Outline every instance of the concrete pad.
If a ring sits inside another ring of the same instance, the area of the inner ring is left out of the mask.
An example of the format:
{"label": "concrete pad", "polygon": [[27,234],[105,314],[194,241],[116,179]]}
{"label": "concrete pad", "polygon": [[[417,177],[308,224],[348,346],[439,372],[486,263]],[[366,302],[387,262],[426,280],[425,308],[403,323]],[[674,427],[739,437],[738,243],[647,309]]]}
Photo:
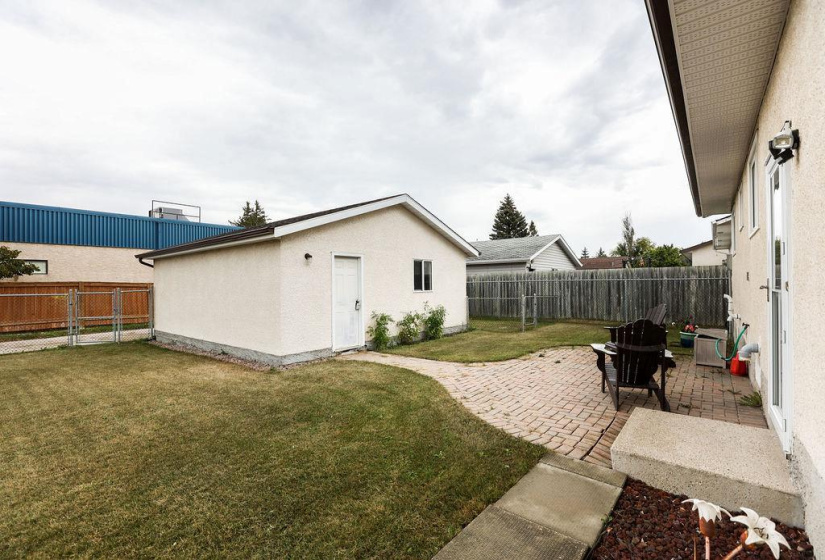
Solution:
{"label": "concrete pad", "polygon": [[744,506],[790,525],[801,527],[804,521],[802,501],[792,482],[788,463],[776,434],[771,430],[652,410],[636,408],[612,446],[611,453],[614,469],[665,491],[710,501],[733,511]]}
{"label": "concrete pad", "polygon": [[592,546],[596,541],[602,529],[605,519],[612,510],[621,492],[620,487],[595,480],[564,470],[540,462],[498,501],[496,505],[508,511]]}
{"label": "concrete pad", "polygon": [[573,459],[560,454],[551,452],[546,455],[541,459],[541,463],[551,466],[611,485],[619,488],[623,488],[626,480],[626,475],[617,471],[579,460]]}
{"label": "concrete pad", "polygon": [[504,559],[537,560],[581,560],[589,549],[585,544],[548,528],[522,518],[494,505],[486,509],[433,558],[437,560],[481,560]]}

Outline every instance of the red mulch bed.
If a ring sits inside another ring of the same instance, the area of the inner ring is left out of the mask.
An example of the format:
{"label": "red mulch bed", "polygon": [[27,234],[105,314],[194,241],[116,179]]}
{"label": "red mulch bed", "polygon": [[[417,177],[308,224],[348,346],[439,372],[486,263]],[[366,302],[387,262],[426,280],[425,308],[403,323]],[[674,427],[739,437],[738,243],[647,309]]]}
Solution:
{"label": "red mulch bed", "polygon": [[[695,535],[697,539],[698,558],[704,559],[704,539],[698,532],[698,514],[691,511],[693,505],[680,503],[687,497],[674,495],[651,487],[639,481],[629,479],[625,488],[617,503],[600,542],[590,557],[597,560],[693,559]],[[790,551],[781,546],[781,559],[814,559],[813,550],[805,531],[777,523],[777,528],[786,538],[791,546]],[[717,525],[717,534],[711,541],[712,558],[719,559],[736,547],[744,526],[725,519]],[[735,559],[746,558],[774,559],[768,546],[761,545],[754,550],[740,552]]]}

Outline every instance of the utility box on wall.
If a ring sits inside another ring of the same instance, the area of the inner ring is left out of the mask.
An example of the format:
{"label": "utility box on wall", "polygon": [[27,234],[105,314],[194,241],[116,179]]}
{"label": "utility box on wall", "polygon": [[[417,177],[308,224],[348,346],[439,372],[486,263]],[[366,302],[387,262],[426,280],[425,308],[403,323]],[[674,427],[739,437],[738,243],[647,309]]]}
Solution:
{"label": "utility box on wall", "polygon": [[725,360],[719,357],[716,352],[716,345],[718,340],[719,350],[721,354],[726,355],[727,351],[726,343],[727,339],[727,331],[724,329],[700,329],[696,330],[696,335],[694,343],[694,348],[695,364],[700,365],[723,368],[726,364]]}

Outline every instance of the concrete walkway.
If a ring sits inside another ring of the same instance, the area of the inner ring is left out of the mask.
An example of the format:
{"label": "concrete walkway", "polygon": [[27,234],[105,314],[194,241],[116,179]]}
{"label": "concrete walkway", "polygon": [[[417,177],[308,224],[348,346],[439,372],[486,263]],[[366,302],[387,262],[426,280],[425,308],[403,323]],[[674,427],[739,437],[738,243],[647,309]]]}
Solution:
{"label": "concrete walkway", "polygon": [[475,560],[499,558],[570,560],[581,560],[596,543],[605,521],[612,510],[625,482],[624,474],[552,453],[546,456],[496,503],[486,509],[436,555],[437,560]]}
{"label": "concrete walkway", "polygon": [[[412,370],[436,379],[447,389],[452,396],[485,421],[515,436],[535,443],[572,458],[611,468],[610,447],[635,407],[657,409],[659,402],[644,391],[623,390],[620,411],[615,410],[608,394],[602,392],[594,353],[589,348],[567,347],[546,350],[517,359],[500,362],[469,364],[436,361],[391,354],[360,352],[342,356],[341,359],[372,361]],[[761,409],[738,405],[739,396],[752,392],[748,379],[730,376],[726,371],[694,365],[690,358],[678,356],[676,368],[668,372],[667,393],[673,412],[761,428],[767,428]]]}

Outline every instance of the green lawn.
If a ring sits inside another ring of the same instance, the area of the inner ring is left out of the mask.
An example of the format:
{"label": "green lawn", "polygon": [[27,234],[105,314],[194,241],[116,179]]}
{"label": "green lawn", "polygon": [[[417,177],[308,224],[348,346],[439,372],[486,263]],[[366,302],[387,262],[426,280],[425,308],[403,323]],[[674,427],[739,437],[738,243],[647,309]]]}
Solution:
{"label": "green lawn", "polygon": [[[535,328],[531,327],[521,333],[520,321],[511,319],[471,319],[471,331],[436,340],[392,348],[387,352],[428,359],[458,362],[500,361],[522,356],[542,349],[563,346],[586,346],[595,342],[604,342],[609,340],[609,334],[604,328],[605,322],[581,321],[573,321],[541,323]],[[692,350],[679,347],[679,330],[671,327],[668,333],[668,348],[676,355],[692,355]]]}
{"label": "green lawn", "polygon": [[210,359],[165,350],[143,343],[125,343],[0,356],[0,382],[3,394],[0,427],[0,556],[133,556],[322,558],[385,557],[429,558],[490,503],[497,499],[538,461],[544,449],[513,438],[473,417],[434,380],[405,370],[354,361],[328,361],[284,371],[261,373]]}

